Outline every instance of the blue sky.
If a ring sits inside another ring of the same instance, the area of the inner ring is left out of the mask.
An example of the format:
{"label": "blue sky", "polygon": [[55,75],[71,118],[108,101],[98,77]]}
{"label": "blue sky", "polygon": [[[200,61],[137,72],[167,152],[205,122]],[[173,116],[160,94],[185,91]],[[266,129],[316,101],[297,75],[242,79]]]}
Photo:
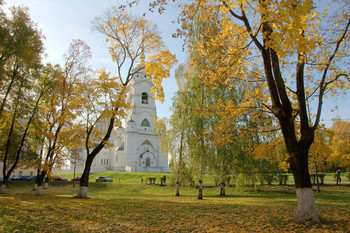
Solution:
{"label": "blue sky", "polygon": [[[104,67],[110,72],[115,74],[116,68],[110,57],[102,34],[91,30],[91,22],[95,17],[103,15],[112,6],[118,6],[126,1],[114,0],[18,0],[5,0],[5,8],[15,5],[18,6],[27,6],[30,8],[29,12],[31,19],[35,22],[46,38],[44,42],[47,56],[45,60],[54,64],[62,64],[63,60],[63,54],[67,52],[69,45],[73,39],[80,39],[86,42],[92,49],[92,57],[91,64],[93,69],[98,69]],[[178,12],[177,7],[172,3],[166,13],[162,15],[161,14],[148,12],[148,4],[141,4],[132,8],[133,14],[138,14],[147,13],[147,17],[151,19],[153,23],[158,25],[162,36],[165,42],[167,47],[171,52],[176,54],[178,62],[172,70],[171,77],[163,81],[163,85],[165,92],[165,100],[163,104],[157,103],[157,112],[159,117],[164,117],[170,115],[171,98],[177,89],[177,86],[174,77],[175,69],[179,63],[185,61],[185,55],[182,51],[182,39],[178,39],[172,38],[172,34],[176,32],[176,25],[170,21],[176,20]]]}
{"label": "blue sky", "polygon": [[[63,55],[68,49],[70,42],[74,39],[80,39],[85,41],[91,48],[93,53],[93,57],[91,62],[92,68],[96,69],[104,67],[113,74],[116,70],[105,45],[103,36],[97,32],[91,30],[91,21],[97,16],[101,16],[112,6],[118,6],[126,1],[122,0],[5,0],[5,8],[15,5],[29,6],[30,10],[29,12],[33,21],[37,23],[38,27],[46,38],[44,43],[47,55],[46,61],[53,63],[62,63],[63,59]],[[175,66],[185,61],[185,55],[182,51],[183,40],[172,38],[172,34],[176,32],[177,25],[171,22],[176,19],[179,11],[175,4],[170,4],[163,15],[148,12],[148,1],[140,1],[142,2],[139,6],[132,9],[132,13],[137,14],[147,13],[148,18],[154,23],[158,25],[161,33],[168,49],[177,55],[178,62]],[[332,119],[338,116],[345,119],[350,120],[350,115],[349,96],[336,98],[332,97],[324,100],[324,106],[322,116],[323,122],[330,127]],[[165,102],[162,104],[158,103],[157,107],[158,117],[164,117],[170,115],[171,98],[177,89],[174,77],[174,72],[175,68],[172,68],[171,77],[163,82],[165,93]],[[337,110],[333,110],[335,105],[339,105]]]}

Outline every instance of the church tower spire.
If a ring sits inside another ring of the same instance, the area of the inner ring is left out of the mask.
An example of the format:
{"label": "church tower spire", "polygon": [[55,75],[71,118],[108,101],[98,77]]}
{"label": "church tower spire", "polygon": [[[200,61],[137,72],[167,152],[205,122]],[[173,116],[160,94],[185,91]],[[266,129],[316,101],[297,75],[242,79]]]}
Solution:
{"label": "church tower spire", "polygon": [[145,52],[144,45],[143,43],[142,45],[142,49],[140,57],[140,65],[144,67],[145,67],[145,54],[144,50]]}
{"label": "church tower spire", "polygon": [[142,44],[141,49],[140,59],[140,63],[133,69],[136,71],[140,71],[144,69],[145,67],[145,53],[144,44]]}

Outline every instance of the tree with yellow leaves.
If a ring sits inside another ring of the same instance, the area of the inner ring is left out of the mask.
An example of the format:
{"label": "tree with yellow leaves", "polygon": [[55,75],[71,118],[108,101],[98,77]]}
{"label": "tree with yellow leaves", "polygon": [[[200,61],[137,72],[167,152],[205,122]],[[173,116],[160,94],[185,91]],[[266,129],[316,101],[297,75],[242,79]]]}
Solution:
{"label": "tree with yellow leaves", "polygon": [[[104,98],[105,103],[104,107],[97,113],[92,121],[87,121],[86,128],[85,148],[87,153],[84,171],[81,178],[79,190],[77,197],[87,198],[89,174],[92,162],[96,156],[103,148],[107,144],[115,124],[116,119],[124,116],[127,107],[126,98],[126,93],[128,85],[134,75],[144,69],[152,79],[155,85],[152,90],[155,94],[156,98],[162,101],[164,95],[163,90],[161,85],[162,79],[169,76],[169,71],[176,59],[165,47],[159,34],[157,27],[143,17],[136,17],[124,10],[114,7],[102,16],[96,18],[93,22],[93,29],[104,34],[112,60],[117,64],[117,76],[110,78],[110,75],[103,70],[100,71],[99,78],[95,83],[103,95],[108,98],[94,97],[98,101]],[[104,132],[98,132],[95,128],[96,123],[100,120],[105,120],[108,119],[108,129]],[[91,137],[95,134],[100,133],[99,139],[93,144]],[[139,64],[135,65],[138,60]]]}
{"label": "tree with yellow leaves", "polygon": [[[0,132],[2,139],[0,142],[0,157],[3,164],[3,169],[2,171],[3,179],[0,190],[0,193],[4,193],[8,181],[12,173],[16,168],[21,158],[23,158],[28,151],[28,137],[33,120],[37,116],[41,102],[43,96],[47,90],[50,80],[41,74],[41,58],[43,51],[42,36],[29,16],[27,8],[17,7],[10,8],[11,15],[9,18],[4,14],[1,8],[0,9],[1,32],[0,53]],[[3,2],[0,2],[1,7]]]}
{"label": "tree with yellow leaves", "polygon": [[[109,144],[108,139],[111,133],[110,128],[112,129],[110,120],[113,119],[113,125],[121,126],[121,121],[126,115],[126,110],[130,108],[129,104],[127,102],[127,86],[123,86],[116,77],[110,77],[110,73],[107,73],[103,68],[97,72],[97,77],[87,78],[80,87],[80,90],[82,94],[81,111],[81,119],[80,123],[84,133],[82,137],[82,148],[78,147],[82,150],[82,155],[85,160],[85,165],[83,174],[80,183],[79,192],[77,197],[83,198],[87,197],[87,190],[90,170],[94,157],[102,150],[103,146]],[[105,121],[109,122],[109,127],[107,130],[99,128],[97,125]]]}
{"label": "tree with yellow leaves", "polygon": [[340,167],[345,169],[349,169],[350,167],[350,142],[349,144],[350,136],[350,122],[338,120],[333,123],[331,130],[332,130],[332,135],[330,145],[333,151],[327,159],[327,162],[330,162],[335,168],[339,168]]}
{"label": "tree with yellow leaves", "polygon": [[[258,1],[234,0],[222,0],[210,1],[194,0],[182,5],[183,9],[180,20],[181,28],[179,35],[187,36],[185,31],[191,28],[199,9],[204,9],[215,12],[219,7],[224,15],[222,24],[224,28],[223,33],[214,37],[209,41],[200,44],[203,54],[208,55],[208,59],[221,60],[222,66],[215,69],[208,69],[207,83],[216,86],[236,76],[244,77],[243,73],[252,72],[255,81],[263,82],[263,88],[254,90],[250,97],[231,110],[231,115],[239,115],[243,113],[242,109],[248,109],[255,105],[256,100],[264,100],[263,109],[264,113],[274,116],[282,133],[287,151],[289,155],[288,159],[294,178],[298,202],[295,219],[304,220],[320,221],[313,194],[308,166],[309,151],[314,139],[316,131],[319,125],[323,104],[323,99],[328,95],[337,96],[349,88],[349,47],[350,5],[347,0],[329,1],[318,2],[310,0],[262,0]],[[150,3],[151,9],[158,8],[159,12],[163,12],[168,2],[167,0],[155,0]],[[220,49],[224,43],[231,43],[226,56],[222,58]],[[227,70],[231,77],[223,75]],[[261,67],[253,72],[252,67]]]}
{"label": "tree with yellow leaves", "polygon": [[37,185],[37,194],[42,196],[43,183],[45,176],[51,175],[51,170],[61,162],[61,165],[66,156],[65,150],[75,146],[74,145],[78,143],[77,139],[83,134],[75,124],[79,115],[79,110],[82,100],[80,89],[81,84],[86,77],[90,75],[90,70],[88,67],[88,61],[91,56],[90,48],[83,40],[73,40],[68,49],[68,53],[64,57],[64,67],[56,66],[50,68],[49,73],[53,80],[50,90],[45,96],[40,119],[41,123],[37,133],[42,135],[42,158],[38,166]]}
{"label": "tree with yellow leaves", "polygon": [[[311,182],[308,167],[309,150],[314,140],[315,132],[319,125],[322,109],[323,99],[327,93],[337,95],[339,90],[348,88],[348,61],[347,56],[349,49],[348,45],[350,20],[349,13],[349,3],[345,1],[329,2],[329,8],[318,5],[311,0],[299,1],[292,0],[280,1],[233,1],[229,0],[213,1],[209,3],[197,0],[184,6],[182,22],[181,26],[185,29],[190,27],[199,8],[214,9],[221,8],[224,17],[222,34],[201,45],[203,54],[210,54],[212,59],[221,59],[222,66],[214,70],[208,69],[208,83],[215,86],[230,79],[229,75],[223,79],[222,73],[228,70],[232,77],[245,77],[239,73],[253,71],[249,66],[254,64],[263,68],[255,70],[254,80],[263,82],[265,88],[257,89],[251,94],[250,98],[240,103],[239,107],[232,108],[231,114],[241,114],[243,108],[248,109],[253,106],[256,100],[265,99],[264,104],[265,111],[276,117],[278,124],[281,129],[289,156],[288,160],[293,173],[298,201],[298,207],[295,218],[302,220],[320,221],[311,186]],[[220,51],[222,44],[228,41],[232,43],[226,57],[217,57],[215,51]],[[308,103],[317,107],[313,115],[308,108]],[[246,59],[243,53],[250,58]]]}
{"label": "tree with yellow leaves", "polygon": [[316,165],[319,172],[326,172],[326,163],[329,159],[333,152],[330,142],[331,137],[332,133],[331,131],[323,127],[319,127],[319,128],[315,133],[315,138],[313,143],[310,149],[309,156],[309,166],[310,172],[311,170],[313,174],[316,174]]}

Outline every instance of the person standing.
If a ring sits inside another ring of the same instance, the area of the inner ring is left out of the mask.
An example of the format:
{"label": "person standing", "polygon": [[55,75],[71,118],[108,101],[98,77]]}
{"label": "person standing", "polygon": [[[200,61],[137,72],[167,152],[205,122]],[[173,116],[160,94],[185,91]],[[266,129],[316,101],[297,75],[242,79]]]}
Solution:
{"label": "person standing", "polygon": [[341,176],[340,170],[339,168],[336,172],[336,178],[337,176],[336,184],[338,184],[338,182],[341,183],[341,179],[340,174]]}

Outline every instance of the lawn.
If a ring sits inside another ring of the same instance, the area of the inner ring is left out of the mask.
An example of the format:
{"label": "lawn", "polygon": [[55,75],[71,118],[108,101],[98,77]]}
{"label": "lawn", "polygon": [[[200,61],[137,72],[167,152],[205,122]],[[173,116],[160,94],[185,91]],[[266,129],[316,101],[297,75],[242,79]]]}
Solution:
{"label": "lawn", "polygon": [[[147,177],[155,177],[157,181],[158,182],[159,182],[161,177],[166,176],[167,178],[167,182],[171,184],[171,179],[174,179],[173,175],[172,175],[168,173],[160,173],[138,172],[129,173],[125,172],[117,172],[107,171],[105,172],[95,173],[90,175],[89,178],[90,182],[94,182],[96,177],[101,176],[107,176],[113,179],[115,181],[113,182],[122,183],[141,183],[142,179],[144,183],[145,182]],[[205,175],[204,178],[204,183],[209,184],[215,184],[215,180],[209,175]],[[327,173],[325,177],[325,181],[328,181],[335,182],[334,173]],[[293,177],[294,176],[290,173],[289,172],[288,177],[289,177],[288,184],[294,184]],[[345,175],[344,173],[341,174],[342,180],[343,181],[349,181],[349,180]],[[70,180],[73,178],[73,174],[69,174],[63,176]],[[277,179],[277,178],[273,181],[274,185],[279,183]],[[256,184],[260,184],[260,180],[256,180]],[[82,174],[77,172],[76,176],[80,176]]]}
{"label": "lawn", "polygon": [[81,199],[73,198],[77,191],[77,187],[73,188],[71,182],[64,186],[55,186],[55,182],[44,192],[45,196],[36,196],[31,184],[24,182],[17,182],[10,188],[6,190],[6,195],[0,195],[0,232],[142,232],[283,232],[350,232],[350,188],[349,184],[337,185],[327,185],[321,186],[321,193],[314,192],[319,211],[323,219],[322,224],[304,223],[292,221],[296,206],[295,190],[293,186],[263,185],[252,187],[235,189],[227,186],[226,197],[219,197],[219,188],[214,186],[204,187],[204,200],[196,200],[197,190],[193,188],[181,188],[179,197],[174,197],[174,187],[136,183],[100,183],[90,182],[89,199]]}
{"label": "lawn", "polygon": [[[122,183],[141,183],[141,179],[144,182],[146,182],[146,178],[149,177],[155,177],[158,182],[162,176],[166,175],[169,180],[171,174],[167,173],[159,173],[139,172],[128,173],[126,172],[117,172],[107,171],[105,172],[101,172],[92,174],[88,177],[90,182],[94,182],[96,177],[101,176],[107,176],[113,179],[115,181],[113,182]],[[63,176],[70,180],[73,178],[73,174],[69,174]],[[77,173],[76,176],[81,176],[81,173]]]}

